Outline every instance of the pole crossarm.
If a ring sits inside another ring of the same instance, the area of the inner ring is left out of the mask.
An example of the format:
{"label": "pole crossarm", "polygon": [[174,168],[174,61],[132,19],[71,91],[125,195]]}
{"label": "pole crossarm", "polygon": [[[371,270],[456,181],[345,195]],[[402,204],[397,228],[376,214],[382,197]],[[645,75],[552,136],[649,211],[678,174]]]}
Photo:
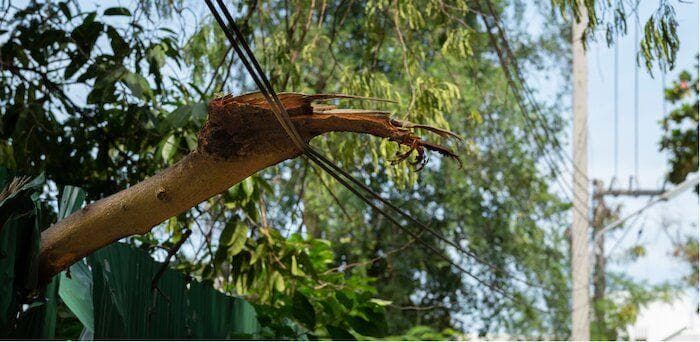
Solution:
{"label": "pole crossarm", "polygon": [[621,189],[607,189],[609,190],[598,191],[594,191],[593,197],[614,196],[614,197],[623,196],[639,197],[644,196],[658,196],[662,195],[665,191],[664,189],[657,190],[653,189],[641,189],[637,190]]}
{"label": "pole crossarm", "polygon": [[594,237],[594,244],[606,232],[623,223],[629,219],[643,212],[659,202],[669,200],[677,196],[682,193],[690,187],[698,185],[699,181],[698,174],[696,173],[687,177],[685,181],[680,184],[676,187],[660,194],[658,198],[657,198],[630,214],[607,225],[596,233]]}

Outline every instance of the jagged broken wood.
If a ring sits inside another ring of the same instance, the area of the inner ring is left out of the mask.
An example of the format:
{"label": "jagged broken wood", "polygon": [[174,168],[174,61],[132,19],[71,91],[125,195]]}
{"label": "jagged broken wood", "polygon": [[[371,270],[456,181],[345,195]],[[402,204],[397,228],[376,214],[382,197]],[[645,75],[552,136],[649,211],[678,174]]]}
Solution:
{"label": "jagged broken wood", "polygon": [[[233,186],[256,172],[286,160],[300,156],[302,152],[297,150],[276,120],[266,101],[259,92],[238,96],[226,96],[210,101],[208,118],[198,137],[198,148],[170,167],[143,181],[117,193],[90,204],[50,227],[42,233],[40,255],[40,279],[45,280],[98,249],[127,236],[146,233],[158,224]],[[333,94],[307,95],[295,93],[280,93],[279,97],[304,141],[329,132],[347,132],[368,134],[396,142],[417,152],[417,165],[422,163],[426,148],[457,160],[457,156],[446,147],[425,141],[410,131],[412,127],[426,129],[443,136],[452,134],[445,131],[391,119],[387,112],[368,110],[338,109],[330,105],[322,105],[315,102],[339,98],[357,98],[353,96]],[[411,153],[404,153],[399,158],[407,158]]]}

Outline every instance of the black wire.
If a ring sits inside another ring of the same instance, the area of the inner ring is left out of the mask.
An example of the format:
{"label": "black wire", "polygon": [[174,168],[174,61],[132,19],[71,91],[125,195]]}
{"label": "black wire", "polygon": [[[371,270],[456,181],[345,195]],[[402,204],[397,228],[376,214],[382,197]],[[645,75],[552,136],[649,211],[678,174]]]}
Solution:
{"label": "black wire", "polygon": [[[265,88],[268,93],[266,98],[272,107],[274,102],[277,106],[280,116],[278,116],[278,120],[282,119],[288,127],[288,134],[291,132],[290,136],[297,146],[297,147],[301,148],[305,145],[302,140],[291,121],[290,117],[275,91],[259,64],[242,33],[236,24],[228,9],[222,0],[216,0],[222,10],[226,18],[229,22],[230,26],[252,63]],[[262,88],[258,82],[258,87],[262,89]],[[252,72],[249,68],[249,71],[252,76]],[[239,50],[236,52],[240,54]]]}
{"label": "black wire", "polygon": [[[215,19],[221,27],[253,80],[267,101],[272,105],[280,101],[275,101],[271,98],[267,86],[269,82],[262,83],[256,75],[262,75],[262,79],[266,80],[258,63],[252,54],[248,55],[242,51],[237,40],[233,36],[231,32],[210,0],[205,1]],[[286,121],[274,109],[273,112],[285,131],[290,137],[297,147],[303,150],[303,146],[299,144],[298,133],[286,125]],[[235,24],[224,4],[220,1],[219,4],[233,27]],[[246,51],[250,51],[245,40],[242,35],[238,35],[238,40]],[[236,27],[235,32],[240,34],[240,30]],[[286,110],[281,106],[285,114]],[[251,66],[251,62],[255,67]],[[252,59],[249,62],[248,58]]]}
{"label": "black wire", "polygon": [[[639,187],[639,65],[635,60],[634,87],[634,154],[635,184],[638,189]],[[634,37],[635,47],[635,58],[637,58],[639,51],[639,41],[638,43],[640,27],[638,17],[635,21],[635,33]]]}
{"label": "black wire", "polygon": [[[518,105],[522,114],[525,119],[526,126],[526,130],[532,133],[537,148],[544,151],[546,147],[541,139],[543,137],[539,135],[533,130],[536,128],[532,118],[528,114],[517,87],[512,77],[508,64],[503,55],[503,51],[499,46],[493,33],[490,29],[491,25],[486,17],[483,13],[481,16],[487,28],[487,32],[492,44],[496,50],[500,63],[510,85],[513,90]],[[543,153],[543,157],[546,164],[555,175],[555,179],[563,191],[566,198],[570,200],[573,198],[581,200],[572,187],[568,187],[558,178],[562,173],[555,160],[551,158],[548,154]],[[572,208],[584,217],[588,217],[588,215],[583,213],[577,206]],[[474,4],[475,8],[480,9],[478,2]],[[591,224],[590,219],[586,220]],[[507,42],[503,44],[508,45]]]}
{"label": "black wire", "polygon": [[[613,179],[616,179],[618,177],[619,165],[619,48],[618,37],[615,41],[614,54],[614,174]],[[610,186],[613,186],[612,181]]]}
{"label": "black wire", "polygon": [[[519,66],[505,35],[505,31],[499,23],[499,19],[494,10],[490,0],[486,0],[487,7],[501,38],[503,42],[504,48],[510,59],[515,70],[515,74],[523,89],[530,103],[535,108],[535,120],[540,124],[540,128],[545,132],[545,140],[549,141],[554,147],[558,157],[564,167],[567,167],[567,172],[572,172],[564,160],[564,158],[568,160],[576,171],[583,173],[575,164],[569,155],[562,152],[563,148],[555,134],[551,130],[544,121],[544,116],[538,103],[534,98],[534,94],[525,81]],[[588,182],[589,180],[586,176],[585,181]],[[478,0],[476,6],[479,7]]]}
{"label": "black wire", "polygon": [[[432,234],[442,241],[448,243],[459,251],[469,256],[480,263],[508,274],[494,265],[487,263],[471,252],[466,250],[416,219],[380,196],[368,187],[307,144],[302,142],[304,154],[371,207],[377,210],[399,228],[405,231],[425,247],[438,254],[438,256],[490,289],[497,292],[516,302],[516,299],[502,290],[484,282],[456,263],[420,238],[413,232],[399,223],[395,218],[379,207],[336,173],[333,170],[339,173],[348,180],[361,188],[377,200]],[[232,44],[256,84],[265,98],[271,106],[277,119],[291,138],[299,137],[284,107],[263,72],[234,20],[221,0],[217,1],[235,34],[248,55],[244,55],[240,48],[236,46],[236,40],[233,36],[210,0],[205,0],[210,10]],[[512,276],[507,276],[533,287],[542,287]],[[286,115],[286,119],[282,114],[275,111],[275,108]],[[251,67],[251,62],[255,68]]]}

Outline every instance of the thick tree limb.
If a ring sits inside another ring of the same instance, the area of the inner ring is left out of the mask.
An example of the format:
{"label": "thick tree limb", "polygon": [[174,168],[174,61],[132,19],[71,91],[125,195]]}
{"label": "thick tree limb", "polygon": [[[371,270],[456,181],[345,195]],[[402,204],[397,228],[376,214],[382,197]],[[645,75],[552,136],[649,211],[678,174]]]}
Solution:
{"label": "thick tree limb", "polygon": [[[127,236],[146,233],[156,225],[231,187],[256,172],[283,161],[300,155],[275,119],[259,92],[236,97],[228,96],[211,101],[209,107],[209,117],[199,135],[198,150],[191,153],[170,167],[143,181],[117,193],[90,204],[42,232],[40,256],[40,277],[45,280],[98,249]],[[422,140],[405,128],[406,124],[390,119],[387,113],[377,111],[343,110],[326,105],[316,106],[313,101],[346,96],[338,95],[309,95],[284,93],[279,96],[302,137],[307,141],[316,136],[329,132],[348,132],[368,134],[388,139],[415,149],[420,157],[425,149],[436,151],[444,155],[458,159],[449,149]]]}

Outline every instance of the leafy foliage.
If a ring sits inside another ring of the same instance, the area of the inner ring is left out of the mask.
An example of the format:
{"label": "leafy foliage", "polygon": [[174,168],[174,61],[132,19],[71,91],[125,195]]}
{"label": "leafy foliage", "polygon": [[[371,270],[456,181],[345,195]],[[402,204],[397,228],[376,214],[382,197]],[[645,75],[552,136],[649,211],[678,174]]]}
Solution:
{"label": "leafy foliage", "polygon": [[47,298],[42,298],[26,311],[22,310],[21,306],[37,286],[37,267],[39,227],[42,223],[40,219],[41,204],[38,200],[37,189],[43,184],[43,177],[39,177],[33,180],[26,178],[14,178],[14,173],[5,168],[0,168],[0,186],[3,190],[0,202],[0,211],[6,219],[0,227],[0,280],[2,286],[0,290],[0,337],[10,337],[26,335],[36,338],[52,338],[54,334],[43,326],[55,324],[55,313],[52,321],[51,314],[55,307],[57,284],[52,283],[45,293]]}
{"label": "leafy foliage", "polygon": [[[4,41],[0,47],[1,78],[0,92],[2,100],[0,138],[4,142],[0,160],[6,166],[24,170],[42,168],[56,184],[81,184],[92,196],[101,197],[114,192],[151,174],[174,156],[173,150],[189,150],[185,140],[195,141],[194,133],[182,130],[194,112],[199,120],[203,120],[201,106],[192,104],[191,110],[170,112],[178,105],[187,103],[188,99],[179,94],[177,103],[172,96],[179,87],[164,87],[164,77],[161,70],[169,59],[178,62],[179,55],[174,31],[165,29],[148,32],[134,18],[119,26],[102,22],[99,11],[84,11],[73,1],[61,2],[31,2],[24,10],[17,10],[9,21],[3,20]],[[109,8],[101,13],[107,21],[128,15],[128,9]],[[81,100],[74,99],[76,91],[87,95]],[[84,165],[84,168],[72,169],[65,165]]]}
{"label": "leafy foliage", "polygon": [[[356,276],[347,276],[332,266],[336,260],[330,242],[322,239],[304,239],[298,234],[283,237],[279,231],[257,223],[252,217],[258,217],[257,207],[247,204],[259,202],[265,192],[270,190],[258,177],[251,177],[228,191],[228,195],[234,202],[229,205],[240,210],[246,221],[235,215],[229,219],[218,238],[218,244],[212,263],[201,270],[202,278],[221,283],[224,291],[241,295],[255,303],[263,329],[262,333],[264,337],[297,339],[301,336],[353,337],[352,331],[360,335],[380,337],[387,333],[384,302],[374,297],[376,293],[371,278]],[[186,269],[197,268],[196,264],[181,263],[178,267]]]}
{"label": "leafy foliage", "polygon": [[[605,1],[583,0],[551,0],[552,4],[559,9],[560,14],[564,17],[570,16],[577,21],[587,20],[587,27],[582,37],[585,45],[588,40],[595,39],[603,32],[608,45],[614,44],[618,38],[627,34],[629,20],[644,21],[638,15],[638,8],[641,2],[637,1],[630,2],[625,0]],[[639,46],[637,58],[639,63],[643,62],[647,69],[651,73],[655,61],[664,71],[673,69],[680,44],[677,29],[679,25],[676,19],[675,10],[670,0],[661,0],[655,10],[643,26],[643,35],[640,41],[636,42]],[[581,9],[585,7],[585,12]]]}
{"label": "leafy foliage", "polygon": [[636,281],[622,274],[617,274],[610,272],[606,275],[608,282],[608,293],[605,297],[593,302],[594,310],[604,312],[604,319],[591,323],[591,338],[597,340],[614,340],[627,338],[627,329],[630,325],[635,323],[642,308],[651,303],[658,300],[669,302],[678,294],[678,287],[668,284],[656,285],[652,286],[643,282]]}
{"label": "leafy foliage", "polygon": [[666,100],[677,107],[660,121],[664,132],[659,145],[661,151],[667,151],[670,155],[670,161],[671,170],[668,175],[668,180],[676,185],[683,182],[688,174],[698,171],[698,142],[699,126],[698,115],[699,105],[698,80],[697,73],[694,78],[689,71],[682,71],[677,79],[665,92]]}
{"label": "leafy foliage", "polygon": [[683,277],[688,286],[695,288],[697,287],[700,280],[699,264],[700,262],[700,251],[698,239],[696,236],[686,236],[684,241],[675,244],[675,248],[672,255],[686,262],[690,268],[690,272]]}

